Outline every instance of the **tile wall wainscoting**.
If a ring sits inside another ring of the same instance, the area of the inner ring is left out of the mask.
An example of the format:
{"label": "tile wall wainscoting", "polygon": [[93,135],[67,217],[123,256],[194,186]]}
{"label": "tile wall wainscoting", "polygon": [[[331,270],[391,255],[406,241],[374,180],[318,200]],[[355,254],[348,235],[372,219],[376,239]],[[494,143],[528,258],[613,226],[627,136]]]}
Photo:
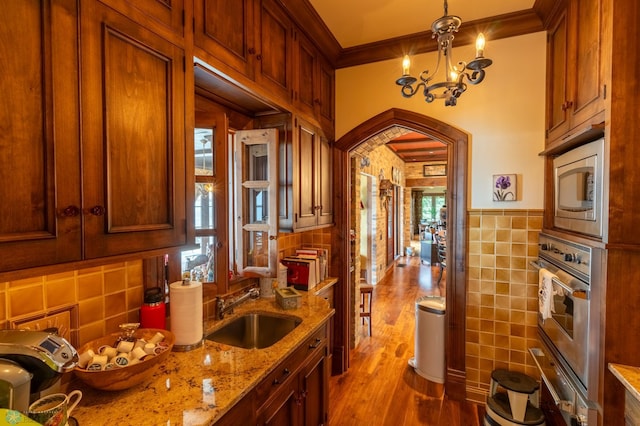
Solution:
{"label": "tile wall wainscoting", "polygon": [[504,368],[525,373],[537,378],[538,372],[526,349],[537,345],[538,273],[528,264],[538,255],[538,235],[542,226],[542,210],[483,210],[468,210],[469,235],[468,239],[466,329],[466,375],[467,399],[481,403],[485,402],[489,388],[491,372],[497,368]]}

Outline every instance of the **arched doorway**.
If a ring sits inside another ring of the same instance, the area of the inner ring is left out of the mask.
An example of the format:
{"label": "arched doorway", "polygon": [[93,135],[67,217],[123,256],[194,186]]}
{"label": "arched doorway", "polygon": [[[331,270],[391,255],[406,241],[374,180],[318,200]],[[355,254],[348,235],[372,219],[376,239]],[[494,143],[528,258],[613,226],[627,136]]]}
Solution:
{"label": "arched doorway", "polygon": [[337,272],[339,283],[336,289],[336,317],[334,361],[334,372],[343,372],[348,368],[351,294],[350,288],[353,284],[350,274],[350,242],[348,230],[352,228],[350,205],[350,163],[349,152],[363,142],[383,131],[395,126],[426,134],[448,145],[448,156],[449,172],[447,176],[447,188],[448,222],[452,231],[447,234],[448,253],[447,286],[447,311],[446,348],[447,362],[446,392],[450,398],[461,400],[465,398],[465,342],[466,266],[467,226],[466,220],[467,202],[468,136],[465,132],[435,119],[410,111],[398,109],[390,109],[364,122],[336,141],[334,152],[334,170],[337,184],[335,188],[335,226],[332,237],[332,270]]}

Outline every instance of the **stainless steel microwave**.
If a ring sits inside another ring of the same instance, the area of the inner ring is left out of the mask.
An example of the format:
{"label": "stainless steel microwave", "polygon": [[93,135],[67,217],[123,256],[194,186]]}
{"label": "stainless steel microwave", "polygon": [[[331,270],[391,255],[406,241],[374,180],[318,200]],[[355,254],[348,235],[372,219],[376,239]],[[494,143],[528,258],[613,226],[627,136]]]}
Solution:
{"label": "stainless steel microwave", "polygon": [[555,200],[554,227],[563,229],[596,237],[602,238],[604,222],[603,184],[604,180],[604,137],[573,149],[555,158],[553,162],[554,166],[554,190]]}

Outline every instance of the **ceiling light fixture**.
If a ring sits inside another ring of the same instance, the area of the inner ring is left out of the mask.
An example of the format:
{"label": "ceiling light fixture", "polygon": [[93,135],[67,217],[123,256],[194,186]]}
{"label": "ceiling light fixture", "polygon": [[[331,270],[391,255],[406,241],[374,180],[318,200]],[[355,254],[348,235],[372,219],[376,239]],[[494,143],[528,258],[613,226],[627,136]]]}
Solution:
{"label": "ceiling light fixture", "polygon": [[[448,15],[448,2],[444,0],[444,16],[434,21],[431,27],[433,33],[432,38],[437,38],[438,44],[438,57],[435,70],[431,74],[427,69],[419,75],[421,81],[414,87],[418,79],[410,75],[410,56],[405,55],[402,64],[403,76],[396,80],[396,84],[402,86],[401,92],[404,97],[408,98],[413,96],[423,88],[422,92],[426,102],[430,103],[437,99],[445,99],[445,106],[456,106],[458,97],[467,90],[465,76],[469,84],[476,85],[483,81],[485,74],[485,68],[492,64],[492,60],[484,57],[485,38],[483,34],[479,33],[476,42],[476,58],[469,63],[459,62],[455,67],[452,63],[451,51],[455,32],[457,32],[462,22],[459,16]],[[445,61],[445,81],[430,83],[440,68],[440,63],[443,56]]]}

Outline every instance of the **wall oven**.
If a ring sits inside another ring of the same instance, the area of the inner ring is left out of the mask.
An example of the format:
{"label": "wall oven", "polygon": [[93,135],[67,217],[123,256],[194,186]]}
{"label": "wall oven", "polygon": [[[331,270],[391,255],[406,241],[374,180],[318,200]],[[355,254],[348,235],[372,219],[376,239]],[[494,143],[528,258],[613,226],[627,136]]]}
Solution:
{"label": "wall oven", "polygon": [[539,270],[543,268],[550,272],[553,290],[550,295],[552,308],[550,317],[544,318],[542,314],[538,313],[538,325],[541,347],[529,349],[539,369],[541,376],[562,416],[568,424],[593,425],[597,424],[598,379],[597,365],[599,356],[599,305],[594,294],[599,294],[598,283],[593,278],[600,275],[597,267],[600,263],[601,250],[555,236],[541,233],[539,239],[539,257],[532,265]]}

